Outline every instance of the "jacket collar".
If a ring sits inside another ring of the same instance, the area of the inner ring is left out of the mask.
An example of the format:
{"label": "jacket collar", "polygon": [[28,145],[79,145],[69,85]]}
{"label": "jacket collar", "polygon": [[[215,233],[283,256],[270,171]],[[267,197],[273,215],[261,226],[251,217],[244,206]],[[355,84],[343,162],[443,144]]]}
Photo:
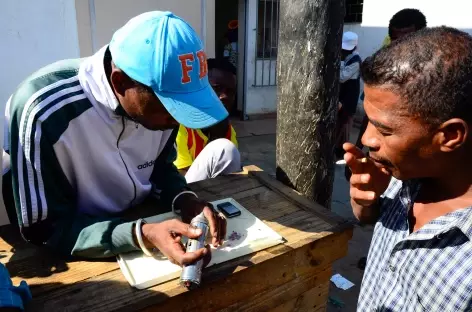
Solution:
{"label": "jacket collar", "polygon": [[106,45],[93,55],[85,59],[80,66],[78,75],[80,83],[87,97],[96,107],[105,112],[111,118],[117,119],[123,116],[129,118],[117,99],[109,83],[105,72],[104,63],[105,54],[108,52],[108,45]]}

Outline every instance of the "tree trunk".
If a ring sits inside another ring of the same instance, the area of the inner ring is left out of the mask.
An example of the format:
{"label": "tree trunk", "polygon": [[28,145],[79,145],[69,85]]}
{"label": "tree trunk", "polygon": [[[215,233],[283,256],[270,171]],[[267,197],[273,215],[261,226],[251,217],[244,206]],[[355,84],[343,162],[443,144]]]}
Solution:
{"label": "tree trunk", "polygon": [[277,179],[325,207],[330,208],[334,174],[334,148],[335,130],[338,102],[341,41],[343,30],[344,0],[281,0],[278,54],[278,96],[277,119]]}

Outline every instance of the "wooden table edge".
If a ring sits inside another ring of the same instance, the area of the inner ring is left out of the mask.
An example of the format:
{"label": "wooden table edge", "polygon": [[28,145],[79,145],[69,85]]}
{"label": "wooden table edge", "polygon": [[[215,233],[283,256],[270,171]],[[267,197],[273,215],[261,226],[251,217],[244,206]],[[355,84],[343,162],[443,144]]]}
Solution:
{"label": "wooden table edge", "polygon": [[279,181],[273,178],[256,166],[244,166],[244,172],[258,180],[262,184],[280,195],[300,208],[311,212],[321,219],[333,226],[332,231],[341,231],[353,227],[355,221],[343,218],[327,209],[315,202],[310,200],[299,193],[295,190],[285,185]]}

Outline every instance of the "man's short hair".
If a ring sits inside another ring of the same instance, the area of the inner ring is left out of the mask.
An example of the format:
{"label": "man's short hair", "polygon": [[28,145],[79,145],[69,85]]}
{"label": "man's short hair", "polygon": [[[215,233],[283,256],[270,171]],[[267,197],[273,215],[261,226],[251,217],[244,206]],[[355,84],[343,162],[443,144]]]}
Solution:
{"label": "man's short hair", "polygon": [[427,25],[426,17],[424,15],[421,11],[417,9],[408,8],[400,11],[395,14],[390,20],[388,29],[390,38],[392,35],[392,28],[400,29],[402,28],[406,28],[411,26],[415,26],[415,31],[425,28]]}
{"label": "man's short hair", "polygon": [[386,47],[381,49],[363,62],[361,68],[362,78],[367,86],[386,88],[399,95],[407,106],[409,113],[432,125],[437,125],[452,118],[460,118],[468,122],[472,122],[472,37],[466,33],[453,28],[445,27],[436,27],[422,30],[410,34]]}
{"label": "man's short hair", "polygon": [[208,68],[209,70],[216,69],[232,73],[234,75],[236,75],[236,68],[227,59],[221,58],[211,58],[207,60]]}

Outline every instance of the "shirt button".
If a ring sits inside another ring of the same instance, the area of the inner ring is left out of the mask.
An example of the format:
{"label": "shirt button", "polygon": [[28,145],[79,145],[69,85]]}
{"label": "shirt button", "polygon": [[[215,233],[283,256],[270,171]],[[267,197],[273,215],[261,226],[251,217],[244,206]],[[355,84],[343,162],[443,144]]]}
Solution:
{"label": "shirt button", "polygon": [[396,268],[395,266],[391,265],[389,265],[389,267],[390,271],[395,272]]}

